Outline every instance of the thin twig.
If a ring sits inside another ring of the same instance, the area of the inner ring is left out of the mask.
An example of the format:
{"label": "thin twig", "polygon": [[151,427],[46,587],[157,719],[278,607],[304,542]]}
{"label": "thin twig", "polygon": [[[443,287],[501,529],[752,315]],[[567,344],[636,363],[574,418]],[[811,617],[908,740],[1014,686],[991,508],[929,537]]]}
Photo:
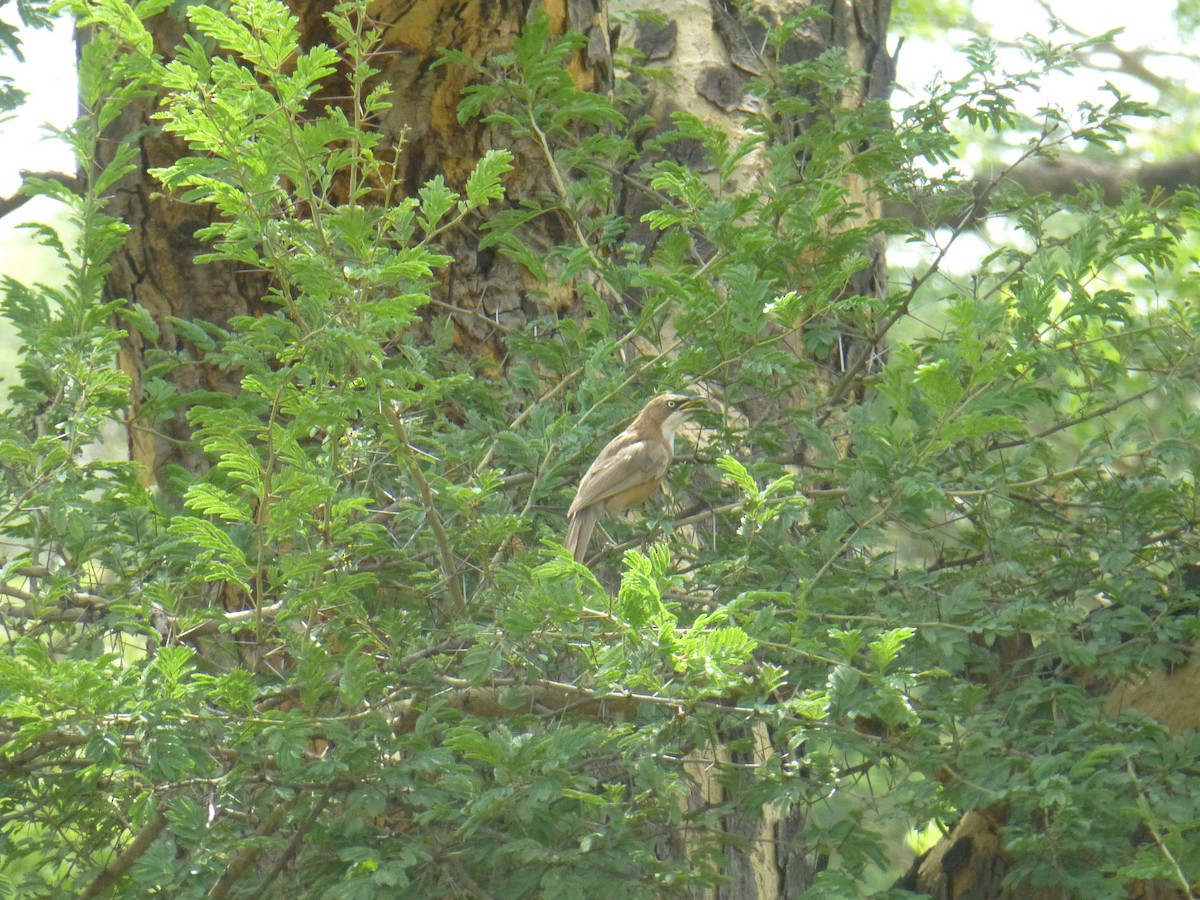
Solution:
{"label": "thin twig", "polygon": [[458,614],[462,620],[468,619],[469,612],[451,544],[440,515],[435,505],[433,491],[414,457],[402,418],[386,398],[381,398],[381,407],[384,415],[394,431],[400,452],[419,490],[424,508],[437,542],[442,560],[442,570]]}
{"label": "thin twig", "polygon": [[1001,450],[1022,446],[1033,440],[1038,440],[1096,418],[1105,416],[1131,403],[1135,402],[1160,389],[1161,385],[1156,384],[1085,414],[1064,419],[1052,425],[1033,435],[996,444],[990,449]]}

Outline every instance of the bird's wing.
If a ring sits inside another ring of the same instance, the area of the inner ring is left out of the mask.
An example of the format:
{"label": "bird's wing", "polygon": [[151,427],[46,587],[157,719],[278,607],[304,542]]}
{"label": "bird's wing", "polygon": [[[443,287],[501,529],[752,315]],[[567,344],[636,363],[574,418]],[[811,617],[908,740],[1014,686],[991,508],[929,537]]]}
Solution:
{"label": "bird's wing", "polygon": [[568,512],[569,516],[588,506],[602,502],[629,489],[664,476],[669,466],[671,455],[666,447],[656,443],[639,440],[633,443],[611,444],[605,447],[581,480],[577,494]]}

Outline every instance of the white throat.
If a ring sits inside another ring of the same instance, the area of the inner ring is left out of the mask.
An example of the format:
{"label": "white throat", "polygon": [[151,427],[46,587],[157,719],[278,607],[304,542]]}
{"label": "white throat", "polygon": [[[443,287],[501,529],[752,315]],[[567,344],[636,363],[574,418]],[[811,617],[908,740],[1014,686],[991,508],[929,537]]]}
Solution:
{"label": "white throat", "polygon": [[674,453],[674,440],[676,432],[684,423],[687,419],[689,414],[687,411],[679,410],[671,413],[663,422],[661,427],[663,436]]}

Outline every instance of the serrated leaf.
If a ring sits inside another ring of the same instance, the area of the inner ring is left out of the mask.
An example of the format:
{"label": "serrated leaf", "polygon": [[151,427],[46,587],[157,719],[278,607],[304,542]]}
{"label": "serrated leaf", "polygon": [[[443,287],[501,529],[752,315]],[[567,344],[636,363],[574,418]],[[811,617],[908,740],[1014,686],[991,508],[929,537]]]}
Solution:
{"label": "serrated leaf", "polygon": [[901,627],[884,632],[880,637],[868,644],[868,649],[878,670],[883,671],[894,661],[901,651],[905,643],[915,635],[917,629],[910,627]]}
{"label": "serrated leaf", "polygon": [[214,515],[228,522],[250,523],[254,520],[248,504],[237,496],[215,485],[207,483],[197,483],[190,486],[185,495],[185,502],[188,507],[206,515]]}
{"label": "serrated leaf", "polygon": [[420,212],[417,218],[418,223],[423,232],[428,234],[437,228],[447,213],[455,206],[460,196],[446,185],[443,176],[439,175],[428,181],[419,189],[420,203]]}
{"label": "serrated leaf", "polygon": [[728,475],[733,482],[743,493],[748,499],[757,500],[761,495],[757,484],[744,465],[737,460],[727,455],[723,455],[717,459],[718,467]]}
{"label": "serrated leaf", "polygon": [[479,207],[503,198],[505,191],[500,179],[512,169],[513,153],[507,150],[489,150],[479,162],[469,177],[465,188],[468,205],[472,207]]}
{"label": "serrated leaf", "polygon": [[957,378],[950,370],[946,361],[940,360],[936,362],[919,365],[914,372],[914,380],[935,407],[941,411],[948,410],[963,397],[963,389]]}

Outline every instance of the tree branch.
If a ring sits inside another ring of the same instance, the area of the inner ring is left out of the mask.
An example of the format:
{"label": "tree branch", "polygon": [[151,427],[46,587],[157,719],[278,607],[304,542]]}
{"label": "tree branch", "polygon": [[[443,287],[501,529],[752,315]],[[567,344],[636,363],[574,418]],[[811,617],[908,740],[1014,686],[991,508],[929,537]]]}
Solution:
{"label": "tree branch", "polygon": [[293,834],[285,850],[279,854],[277,861],[258,886],[257,891],[260,896],[265,896],[268,889],[286,868],[291,860],[295,858],[305,836],[311,829],[327,806],[336,787],[336,783],[331,783],[317,800],[309,814]]}
{"label": "tree branch", "polygon": [[[261,853],[261,845],[246,846],[232,858],[221,875],[206,895],[211,898],[222,898],[226,897],[245,871]],[[276,832],[280,827],[286,814],[293,807],[293,801],[285,800],[276,805],[269,815],[261,821],[255,832],[256,837],[266,837]]]}
{"label": "tree branch", "polygon": [[[76,177],[65,173],[52,171],[36,172],[23,170],[19,173],[23,181],[31,179],[41,179],[55,182],[64,186],[76,193],[82,193],[84,189],[82,181]],[[27,193],[19,190],[16,194],[6,197],[0,197],[0,219],[14,212],[39,194]]]}
{"label": "tree branch", "polygon": [[161,807],[155,811],[154,817],[137,835],[134,839],[116,859],[101,871],[80,896],[81,900],[87,900],[102,896],[110,891],[118,881],[149,848],[167,824],[167,819]]}
{"label": "tree branch", "polygon": [[967,216],[964,220],[961,210],[936,218],[929,216],[919,202],[888,201],[883,207],[886,217],[910,220],[923,228],[962,227],[975,230],[991,211],[988,195],[996,180],[1014,182],[1031,195],[1046,194],[1056,198],[1071,195],[1087,184],[1099,185],[1105,203],[1117,205],[1130,185],[1136,185],[1146,197],[1155,194],[1168,198],[1187,186],[1200,186],[1200,152],[1138,166],[1126,164],[1117,158],[1097,159],[1064,155],[1055,159],[1033,158],[1004,171],[986,170],[961,188]]}

